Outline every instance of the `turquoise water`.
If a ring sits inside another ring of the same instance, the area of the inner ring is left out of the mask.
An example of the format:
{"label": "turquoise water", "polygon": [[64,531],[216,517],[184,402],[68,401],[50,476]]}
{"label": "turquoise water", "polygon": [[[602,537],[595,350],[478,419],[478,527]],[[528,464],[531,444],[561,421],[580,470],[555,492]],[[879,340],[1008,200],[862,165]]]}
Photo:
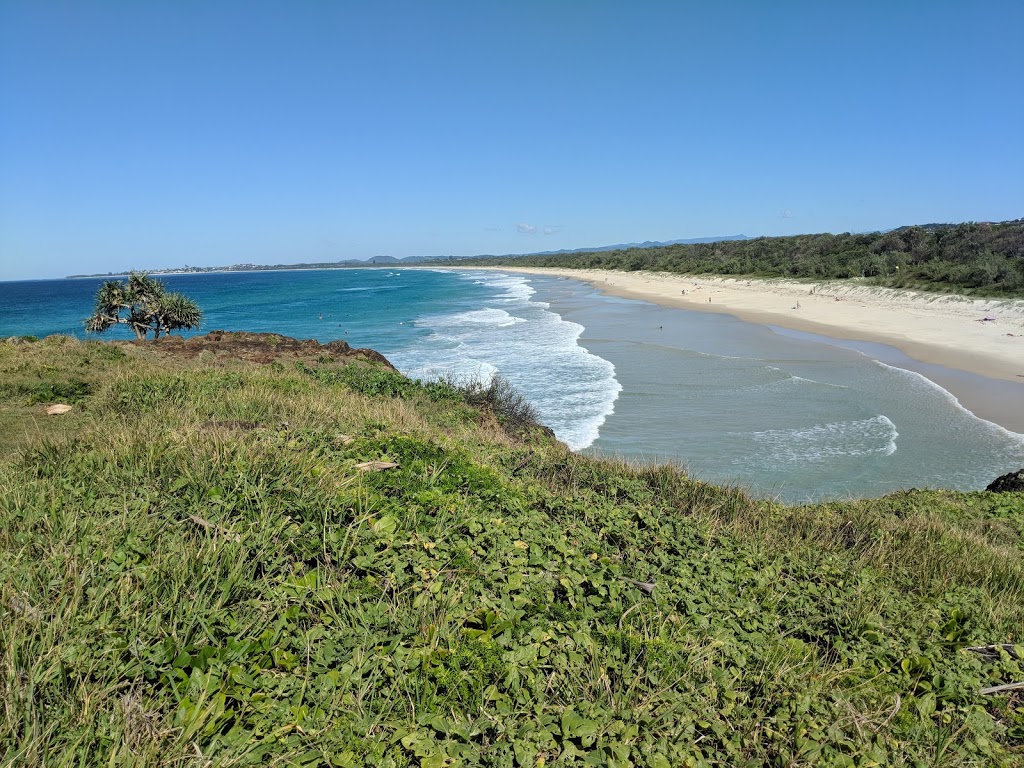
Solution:
{"label": "turquoise water", "polygon": [[[576,342],[583,327],[564,321],[543,303],[533,300],[534,290],[524,279],[492,272],[368,269],[212,273],[161,277],[169,289],[183,292],[195,300],[204,311],[203,330],[222,329],[277,333],[324,342],[343,338],[354,346],[375,348],[405,373],[421,379],[444,374],[487,379],[498,370],[535,404],[543,420],[572,448],[582,448],[593,442],[606,415],[611,412],[619,387],[612,364],[589,353]],[[82,319],[90,312],[101,278],[0,283],[0,336],[70,334],[84,338]],[[133,339],[133,335],[121,326],[106,334],[111,338]]]}
{"label": "turquoise water", "polygon": [[[678,462],[703,479],[741,484],[756,493],[794,501],[824,497],[873,496],[906,487],[982,488],[999,474],[1024,466],[1024,437],[972,416],[947,392],[919,374],[838,342],[743,322],[729,316],[664,308],[643,302],[606,297],[578,281],[487,272],[375,269],[238,273],[167,276],[164,282],[194,298],[205,311],[204,328],[273,332],[325,341],[337,339],[379,350],[404,372],[422,379],[444,373],[485,378],[500,371],[536,405],[543,420],[573,449]],[[81,319],[88,314],[99,279],[0,283],[0,336],[69,333],[83,337]]]}

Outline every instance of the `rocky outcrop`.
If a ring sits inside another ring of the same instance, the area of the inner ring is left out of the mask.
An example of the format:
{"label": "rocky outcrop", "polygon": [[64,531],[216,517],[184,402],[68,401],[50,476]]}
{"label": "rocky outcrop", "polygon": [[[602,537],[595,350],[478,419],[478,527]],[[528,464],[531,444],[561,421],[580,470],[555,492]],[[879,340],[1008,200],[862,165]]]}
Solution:
{"label": "rocky outcrop", "polygon": [[1024,492],[1024,468],[1015,472],[1012,472],[999,477],[985,489],[990,492]]}
{"label": "rocky outcrop", "polygon": [[383,365],[394,370],[394,366],[382,355],[374,350],[363,348],[352,348],[347,342],[340,340],[323,344],[311,339],[297,339],[273,333],[258,333],[215,330],[203,335],[187,338],[171,335],[156,340],[132,342],[157,348],[161,352],[189,357],[208,352],[219,358],[239,359],[259,363],[269,363],[275,361],[317,360],[327,357],[337,360],[359,360]]}

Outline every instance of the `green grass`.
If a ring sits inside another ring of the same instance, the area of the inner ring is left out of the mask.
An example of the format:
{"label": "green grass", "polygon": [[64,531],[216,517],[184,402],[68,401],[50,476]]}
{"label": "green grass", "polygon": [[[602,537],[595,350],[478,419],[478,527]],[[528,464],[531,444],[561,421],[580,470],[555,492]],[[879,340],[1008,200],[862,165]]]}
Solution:
{"label": "green grass", "polygon": [[[1006,653],[991,659],[963,650],[971,645],[1024,641],[1024,500],[1021,495],[910,491],[879,500],[785,507],[694,481],[673,468],[580,457],[501,409],[508,393],[488,399],[449,385],[418,385],[384,370],[313,361],[294,367],[159,358],[151,346],[44,342],[0,345],[0,581],[0,759],[6,765],[195,765],[454,766],[1019,765],[1024,763],[1024,704],[1019,697],[978,695],[985,686],[1024,679],[1023,664]],[[74,379],[87,385],[70,414],[46,418],[33,395],[35,385]],[[366,461],[394,461],[398,467],[378,472],[358,469]]]}

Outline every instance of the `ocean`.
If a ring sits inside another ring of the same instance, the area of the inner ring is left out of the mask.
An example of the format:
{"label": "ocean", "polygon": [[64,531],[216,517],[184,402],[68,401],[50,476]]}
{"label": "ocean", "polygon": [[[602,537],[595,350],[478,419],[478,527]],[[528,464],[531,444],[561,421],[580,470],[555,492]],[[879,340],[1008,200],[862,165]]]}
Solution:
{"label": "ocean", "polygon": [[[951,394],[917,372],[893,349],[834,340],[741,321],[730,316],[660,307],[649,303],[605,296],[589,285],[572,280],[487,271],[379,268],[371,269],[266,271],[161,276],[168,287],[193,297],[204,310],[203,332],[215,329],[271,332],[324,342],[339,339],[378,350],[403,372],[415,378],[504,376],[535,405],[542,419],[573,451],[677,463],[699,479],[742,486],[754,494],[794,502],[831,498],[871,497],[910,487],[981,489],[998,475],[1024,466],[1024,437],[971,415]],[[82,319],[89,313],[100,279],[0,282],[0,336],[66,334],[84,338]],[[132,338],[124,328],[98,338]]]}

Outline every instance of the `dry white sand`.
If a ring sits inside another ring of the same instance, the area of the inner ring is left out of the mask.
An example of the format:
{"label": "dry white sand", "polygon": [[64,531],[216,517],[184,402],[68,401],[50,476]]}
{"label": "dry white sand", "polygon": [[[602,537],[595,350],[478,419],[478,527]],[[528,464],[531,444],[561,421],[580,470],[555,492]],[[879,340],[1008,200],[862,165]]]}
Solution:
{"label": "dry white sand", "polygon": [[666,306],[731,314],[743,320],[770,324],[837,338],[876,342],[891,345],[916,360],[1013,382],[1024,382],[1024,300],[975,299],[959,296],[866,286],[852,280],[811,283],[771,279],[742,279],[641,272],[499,267],[500,271],[562,276],[582,280],[616,296],[641,299]]}

